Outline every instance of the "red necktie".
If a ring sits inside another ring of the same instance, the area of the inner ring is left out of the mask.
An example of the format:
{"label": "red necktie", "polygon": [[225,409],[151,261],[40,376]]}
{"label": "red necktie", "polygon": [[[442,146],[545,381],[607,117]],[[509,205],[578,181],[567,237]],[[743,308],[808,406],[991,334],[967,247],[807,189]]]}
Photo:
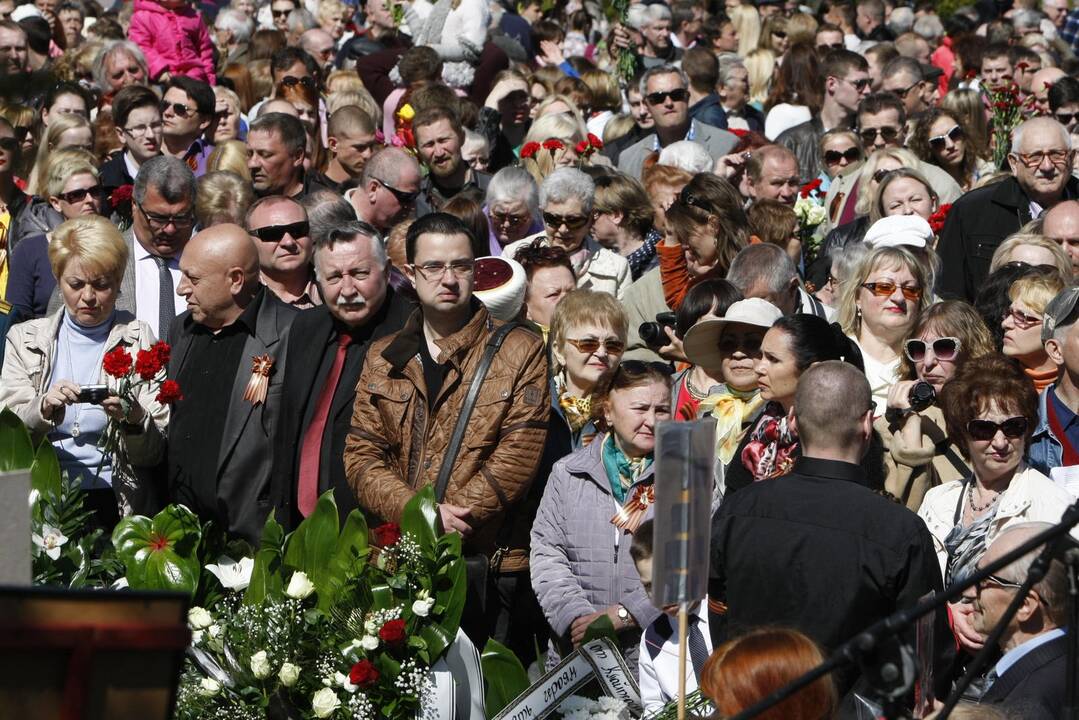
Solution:
{"label": "red necktie", "polygon": [[319,494],[320,459],[323,436],[334,394],[342,372],[348,346],[351,341],[351,336],[343,332],[338,339],[338,345],[334,360],[319,396],[308,428],[304,435],[301,447],[298,490],[298,506],[302,515],[306,517],[314,510]]}

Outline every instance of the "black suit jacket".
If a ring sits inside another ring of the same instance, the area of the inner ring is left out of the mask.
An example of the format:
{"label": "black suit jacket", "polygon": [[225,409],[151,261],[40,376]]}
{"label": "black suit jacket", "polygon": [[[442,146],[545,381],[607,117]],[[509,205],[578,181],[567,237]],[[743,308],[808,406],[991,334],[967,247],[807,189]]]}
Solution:
{"label": "black suit jacket", "polygon": [[[233,384],[217,465],[217,485],[218,517],[211,518],[231,536],[240,537],[256,545],[272,506],[269,489],[274,446],[277,441],[275,422],[278,415],[286,366],[285,348],[291,324],[297,311],[263,287],[263,296],[257,316],[255,333],[247,337]],[[186,311],[174,320],[171,330],[173,346],[167,376],[177,379],[188,358],[193,336],[188,319],[191,311]],[[256,405],[244,399],[245,388],[251,376],[252,357],[269,354],[273,359],[266,402]],[[170,437],[169,456],[200,452],[200,448],[183,446]]]}
{"label": "black suit jacket", "polygon": [[[278,440],[274,449],[274,466],[271,493],[279,522],[291,531],[302,519],[297,507],[298,476],[301,446],[320,394],[327,378],[332,357],[336,350],[333,318],[324,305],[299,312],[293,323],[287,348]],[[372,331],[366,342],[350,352],[336,390],[324,434],[319,471],[319,495],[332,487],[342,523],[358,503],[345,475],[343,457],[345,441],[351,426],[356,384],[362,367],[367,348],[372,341],[401,330],[414,308],[413,304],[390,288],[383,306],[372,320]]]}
{"label": "black suit jacket", "polygon": [[1065,634],[1034,649],[1022,657],[992,684],[981,699],[981,703],[996,705],[1018,712],[1026,720],[1063,720],[1066,679],[1066,659],[1068,638]]}
{"label": "black suit jacket", "polygon": [[[968,192],[956,201],[950,211],[938,245],[942,266],[938,282],[938,293],[944,297],[973,301],[981,285],[987,276],[993,253],[1006,237],[1016,232],[1031,219],[1030,201],[1015,177],[1009,177],[999,182]],[[1066,197],[1073,198],[1079,196],[1079,184],[1073,176],[1066,185]]]}

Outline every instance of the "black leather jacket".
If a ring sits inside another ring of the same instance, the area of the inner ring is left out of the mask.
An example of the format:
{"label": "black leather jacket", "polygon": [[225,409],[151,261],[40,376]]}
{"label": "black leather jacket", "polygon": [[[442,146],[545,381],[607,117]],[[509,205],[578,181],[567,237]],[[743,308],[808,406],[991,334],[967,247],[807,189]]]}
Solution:
{"label": "black leather jacket", "polygon": [[821,175],[822,168],[819,156],[819,145],[820,139],[824,132],[823,126],[818,116],[814,116],[810,120],[790,128],[779,135],[775,142],[786,147],[796,155],[798,161],[800,175],[805,183]]}

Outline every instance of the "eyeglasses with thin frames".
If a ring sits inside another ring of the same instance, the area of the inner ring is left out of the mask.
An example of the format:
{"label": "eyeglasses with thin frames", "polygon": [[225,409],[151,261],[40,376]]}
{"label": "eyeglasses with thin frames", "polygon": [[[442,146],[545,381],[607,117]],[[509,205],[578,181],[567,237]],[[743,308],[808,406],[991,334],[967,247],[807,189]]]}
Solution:
{"label": "eyeglasses with thin frames", "polygon": [[884,298],[891,297],[898,288],[905,299],[912,302],[917,301],[922,297],[923,289],[919,287],[904,286],[900,286],[893,282],[889,281],[878,281],[861,283],[861,287],[867,290],[875,296]]}
{"label": "eyeglasses with thin frames", "polygon": [[1017,158],[1024,165],[1030,169],[1035,169],[1041,166],[1047,157],[1051,164],[1056,167],[1062,167],[1066,165],[1071,154],[1071,150],[1060,150],[1038,151],[1030,153],[1012,153],[1011,155]]}
{"label": "eyeglasses with thin frames", "polygon": [[159,230],[163,229],[171,224],[178,228],[182,228],[189,227],[194,224],[195,219],[193,211],[189,211],[185,213],[177,215],[163,215],[146,211],[140,203],[135,201],[135,205],[143,215],[152,229]]}
{"label": "eyeglasses with thin frames", "polygon": [[1005,309],[1002,319],[1002,323],[1010,318],[1013,323],[1018,329],[1025,330],[1039,325],[1044,321],[1039,317],[1029,315],[1019,310],[1012,308]]}
{"label": "eyeglasses with thin frames", "polygon": [[456,278],[463,279],[473,275],[475,267],[475,260],[453,260],[449,263],[439,262],[428,262],[418,265],[414,264],[410,267],[429,282],[436,282],[442,279],[447,271],[451,271]]}
{"label": "eyeglasses with thin frames", "polygon": [[122,128],[122,131],[127,135],[133,138],[143,137],[149,134],[155,134],[161,132],[163,128],[163,123],[159,121],[153,123],[134,126],[130,128]]}
{"label": "eyeglasses with thin frames", "polygon": [[625,343],[620,340],[608,338],[601,341],[596,338],[584,338],[578,339],[566,338],[566,341],[572,345],[580,352],[586,355],[595,354],[601,345],[608,355],[621,355],[625,349]]}

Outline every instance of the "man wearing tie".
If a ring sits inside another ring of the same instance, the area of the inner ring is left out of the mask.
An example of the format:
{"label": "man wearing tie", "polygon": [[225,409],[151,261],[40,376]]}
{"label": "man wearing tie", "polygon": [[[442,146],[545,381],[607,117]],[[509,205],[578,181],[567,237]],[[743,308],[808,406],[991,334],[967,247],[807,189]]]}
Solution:
{"label": "man wearing tie", "polygon": [[314,270],[324,304],[301,312],[295,317],[286,353],[284,390],[272,490],[279,521],[290,529],[312,511],[319,495],[332,488],[342,522],[358,504],[345,476],[342,457],[346,437],[350,429],[356,385],[369,343],[402,328],[414,306],[388,286],[389,264],[381,238],[373,226],[356,220],[315,239]]}

